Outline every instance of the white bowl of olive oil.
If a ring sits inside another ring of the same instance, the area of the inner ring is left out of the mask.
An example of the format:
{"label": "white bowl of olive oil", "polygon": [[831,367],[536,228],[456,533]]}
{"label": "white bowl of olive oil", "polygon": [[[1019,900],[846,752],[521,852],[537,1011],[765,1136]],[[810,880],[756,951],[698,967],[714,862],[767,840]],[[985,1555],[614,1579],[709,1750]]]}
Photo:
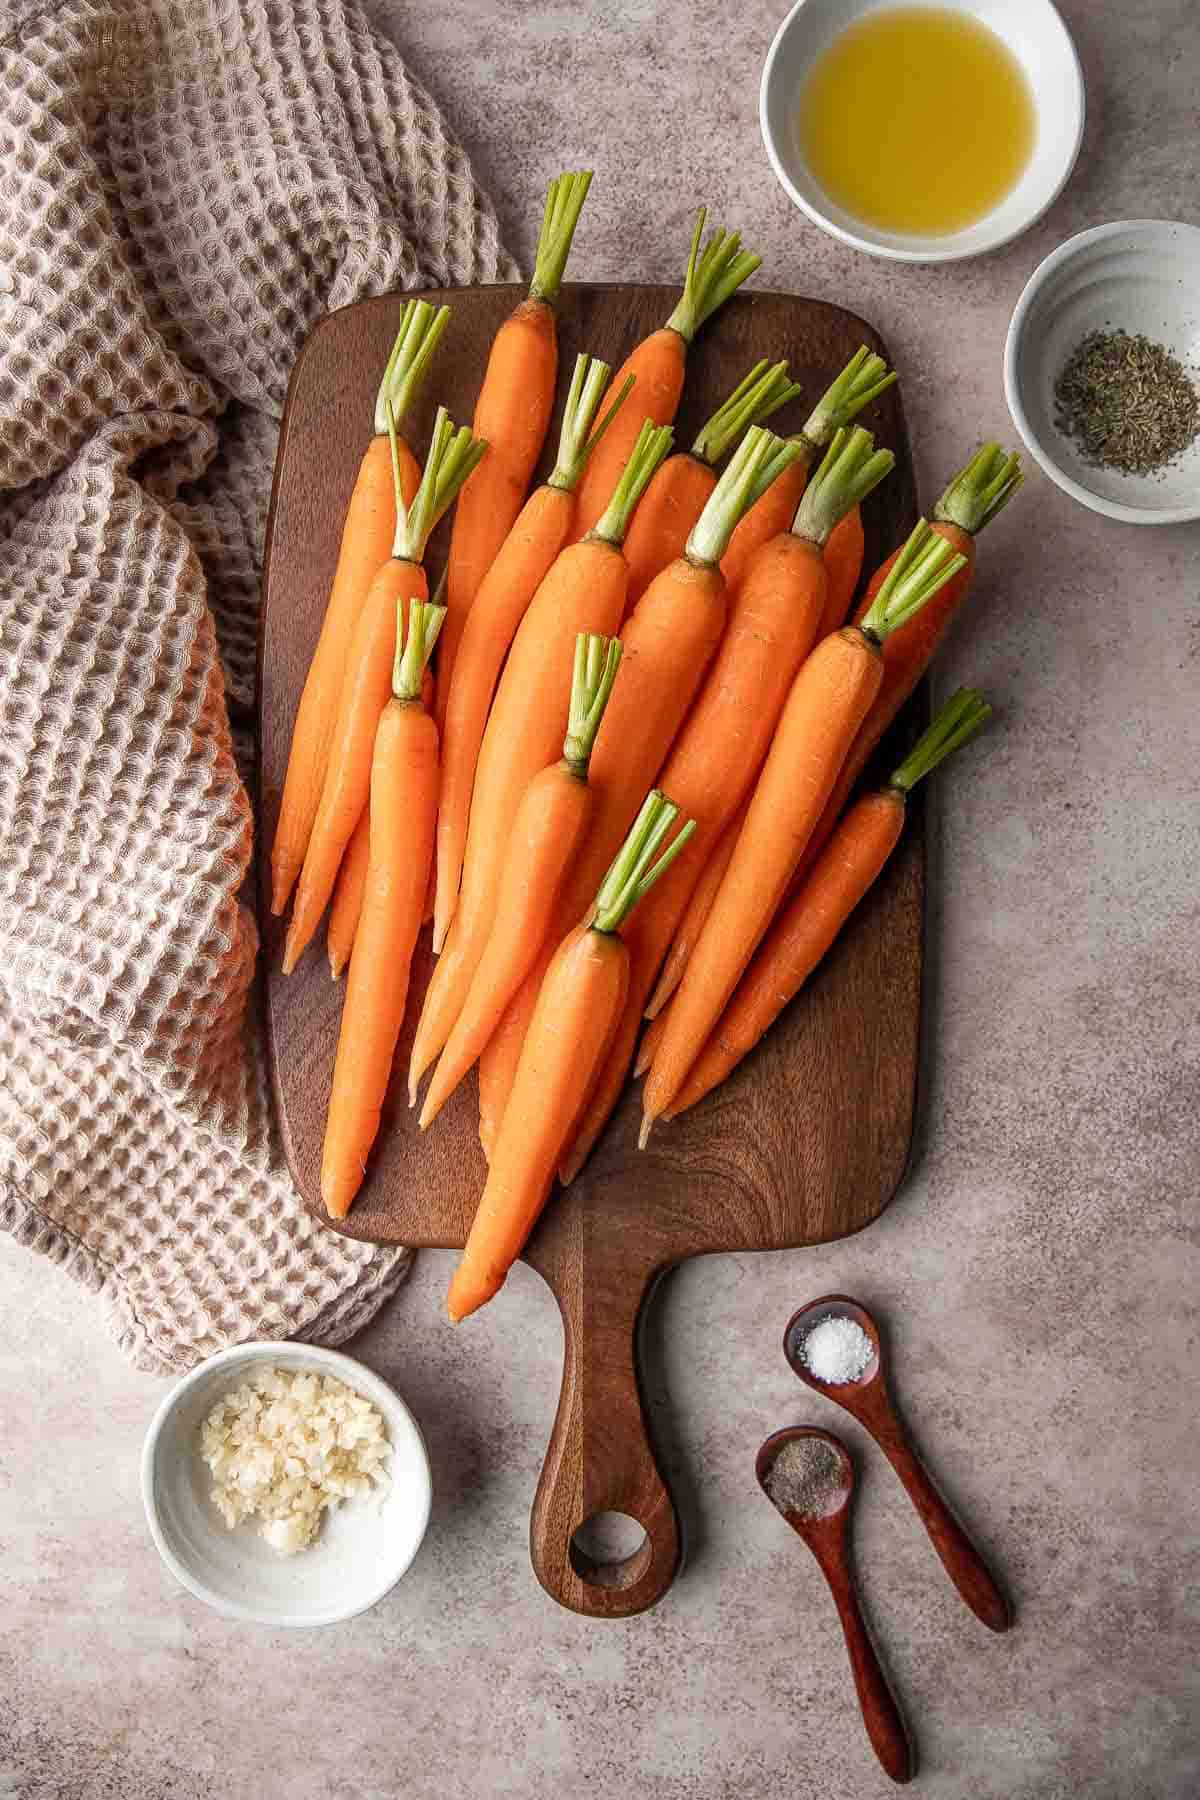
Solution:
{"label": "white bowl of olive oil", "polygon": [[760,95],[760,127],[774,171],[794,203],[827,232],[861,251],[902,261],[929,263],[961,259],[995,249],[1024,231],[1051,205],[1072,171],[1083,135],[1084,87],[1079,61],[1067,29],[1051,0],[937,0],[937,4],[898,4],[896,0],[798,0],[775,36],[764,67]]}

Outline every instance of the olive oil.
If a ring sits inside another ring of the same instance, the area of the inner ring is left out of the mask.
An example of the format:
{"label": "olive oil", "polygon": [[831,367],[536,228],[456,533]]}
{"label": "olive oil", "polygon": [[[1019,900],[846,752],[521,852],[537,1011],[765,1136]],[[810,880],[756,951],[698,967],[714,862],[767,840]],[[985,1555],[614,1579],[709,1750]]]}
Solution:
{"label": "olive oil", "polygon": [[1031,155],[1036,133],[1035,110],[1026,77],[1015,56],[992,30],[965,13],[929,5],[892,7],[869,15],[842,33],[815,63],[801,94],[799,117],[800,144],[811,170],[837,206],[874,227],[900,234],[945,235],[974,223],[994,208],[1014,186]]}

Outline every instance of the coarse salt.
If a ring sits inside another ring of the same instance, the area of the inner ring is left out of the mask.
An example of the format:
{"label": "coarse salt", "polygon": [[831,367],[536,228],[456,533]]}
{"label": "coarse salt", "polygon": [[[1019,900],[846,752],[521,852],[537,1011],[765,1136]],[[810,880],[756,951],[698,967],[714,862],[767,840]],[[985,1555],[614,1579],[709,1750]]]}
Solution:
{"label": "coarse salt", "polygon": [[259,1517],[263,1539],[286,1555],[294,1554],[313,1542],[326,1511],[346,1498],[360,1498],[389,1486],[385,1466],[390,1453],[383,1417],[371,1402],[337,1379],[311,1372],[269,1368],[258,1373],[218,1402],[201,1427],[201,1454],[213,1477],[211,1497],[230,1530],[247,1518]]}
{"label": "coarse salt", "polygon": [[833,1385],[858,1381],[872,1360],[873,1350],[870,1338],[857,1322],[845,1317],[831,1316],[822,1320],[806,1333],[800,1345],[800,1356],[806,1367],[821,1382]]}

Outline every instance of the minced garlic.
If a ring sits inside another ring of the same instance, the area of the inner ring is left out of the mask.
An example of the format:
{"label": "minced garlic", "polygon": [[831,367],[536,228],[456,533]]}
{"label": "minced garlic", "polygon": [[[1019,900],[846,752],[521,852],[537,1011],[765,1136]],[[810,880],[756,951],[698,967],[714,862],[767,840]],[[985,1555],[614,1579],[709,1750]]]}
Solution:
{"label": "minced garlic", "polygon": [[384,1420],[371,1402],[337,1379],[311,1372],[264,1369],[218,1402],[201,1427],[201,1453],[213,1477],[212,1498],[230,1530],[246,1518],[261,1518],[261,1534],[273,1548],[290,1555],[310,1545],[319,1530],[324,1512],[345,1498],[362,1497],[389,1484],[384,1465],[390,1453]]}

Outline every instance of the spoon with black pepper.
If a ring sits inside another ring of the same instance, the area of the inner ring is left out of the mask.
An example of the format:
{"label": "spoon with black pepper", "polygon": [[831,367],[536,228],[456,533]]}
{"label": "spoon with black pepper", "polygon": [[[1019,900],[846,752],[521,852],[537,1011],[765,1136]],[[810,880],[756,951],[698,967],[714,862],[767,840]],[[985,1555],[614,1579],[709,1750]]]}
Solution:
{"label": "spoon with black pepper", "polygon": [[774,1506],[811,1550],[826,1579],[839,1614],[866,1731],[883,1770],[897,1783],[907,1783],[915,1774],[915,1758],[905,1726],[870,1639],[859,1602],[848,1554],[848,1528],[855,1473],[848,1451],[836,1436],[813,1427],[799,1426],[777,1431],[762,1444],[756,1459],[756,1477]]}
{"label": "spoon with black pepper", "polygon": [[898,1474],[946,1570],[965,1602],[982,1622],[996,1633],[1006,1631],[1012,1623],[1011,1606],[961,1525],[955,1519],[920,1460],[897,1413],[887,1382],[885,1361],[878,1327],[868,1311],[846,1295],[831,1295],[812,1301],[793,1315],[784,1334],[784,1353],[794,1373],[810,1388],[843,1407],[871,1434]]}

